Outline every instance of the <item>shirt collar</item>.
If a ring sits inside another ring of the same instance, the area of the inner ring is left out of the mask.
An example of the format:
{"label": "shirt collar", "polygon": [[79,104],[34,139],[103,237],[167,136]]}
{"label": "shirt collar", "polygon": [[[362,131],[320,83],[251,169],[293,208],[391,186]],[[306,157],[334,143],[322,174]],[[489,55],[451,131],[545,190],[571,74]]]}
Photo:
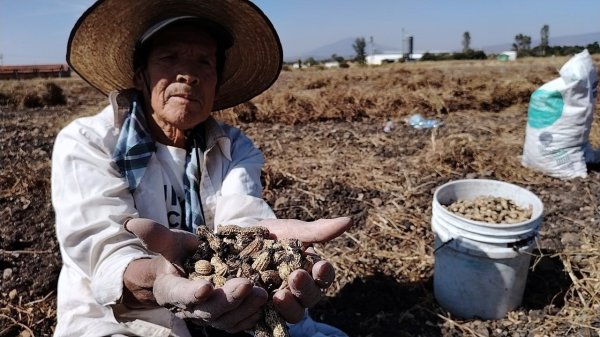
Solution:
{"label": "shirt collar", "polygon": [[232,161],[231,152],[231,140],[217,120],[216,121],[211,115],[205,122],[205,129],[206,133],[205,138],[207,146],[207,152],[211,149],[216,145],[218,145],[223,155],[230,161]]}

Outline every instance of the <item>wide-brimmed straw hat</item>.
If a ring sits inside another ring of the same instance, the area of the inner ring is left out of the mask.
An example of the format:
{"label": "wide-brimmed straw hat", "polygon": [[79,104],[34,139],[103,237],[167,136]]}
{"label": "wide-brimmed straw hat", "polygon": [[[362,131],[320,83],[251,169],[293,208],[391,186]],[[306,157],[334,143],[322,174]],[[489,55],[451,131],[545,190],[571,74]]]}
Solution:
{"label": "wide-brimmed straw hat", "polygon": [[91,85],[106,95],[115,90],[129,89],[134,87],[134,76],[133,61],[136,44],[143,35],[158,24],[179,17],[197,17],[218,25],[228,32],[232,39],[232,46],[225,51],[225,61],[213,107],[214,111],[234,106],[255,97],[271,86],[278,76],[282,66],[283,56],[281,44],[272,23],[258,7],[249,1],[243,0],[99,0],[86,11],[79,19],[71,32],[67,49],[67,61],[73,70]]}

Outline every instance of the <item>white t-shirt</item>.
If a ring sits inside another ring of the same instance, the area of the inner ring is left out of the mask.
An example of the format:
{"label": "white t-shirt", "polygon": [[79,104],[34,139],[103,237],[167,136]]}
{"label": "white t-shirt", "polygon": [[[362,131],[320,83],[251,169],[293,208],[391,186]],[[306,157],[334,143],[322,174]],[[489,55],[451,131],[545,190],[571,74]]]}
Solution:
{"label": "white t-shirt", "polygon": [[181,229],[181,225],[182,221],[185,217],[184,211],[185,201],[185,195],[184,186],[182,178],[185,172],[186,154],[187,150],[158,143],[156,145],[156,158],[161,163],[163,179],[163,189],[166,208],[167,206],[167,218],[169,227],[174,228]]}

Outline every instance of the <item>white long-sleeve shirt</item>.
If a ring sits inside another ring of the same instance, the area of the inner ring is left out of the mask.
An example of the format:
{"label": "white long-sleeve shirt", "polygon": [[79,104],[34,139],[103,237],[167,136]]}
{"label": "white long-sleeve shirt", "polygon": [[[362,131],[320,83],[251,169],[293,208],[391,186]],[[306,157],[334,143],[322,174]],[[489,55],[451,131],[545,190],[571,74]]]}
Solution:
{"label": "white long-sleeve shirt", "polygon": [[[112,158],[124,114],[113,104],[94,116],[77,119],[62,130],[55,141],[52,160],[52,200],[56,215],[56,231],[63,261],[58,284],[58,310],[55,336],[108,336],[112,335],[169,336],[189,336],[185,323],[165,309],[130,310],[117,303],[122,296],[124,271],[130,261],[151,255],[136,237],[124,230],[122,223],[129,217],[149,218],[166,226],[177,227],[183,217],[179,203],[183,198],[182,190],[185,150],[157,144],[157,150],[151,159],[139,186],[132,195]],[[206,222],[211,227],[221,224],[251,225],[262,219],[276,217],[261,197],[260,171],[264,162],[262,154],[240,130],[209,119],[207,123],[207,146],[202,163],[201,194]]]}

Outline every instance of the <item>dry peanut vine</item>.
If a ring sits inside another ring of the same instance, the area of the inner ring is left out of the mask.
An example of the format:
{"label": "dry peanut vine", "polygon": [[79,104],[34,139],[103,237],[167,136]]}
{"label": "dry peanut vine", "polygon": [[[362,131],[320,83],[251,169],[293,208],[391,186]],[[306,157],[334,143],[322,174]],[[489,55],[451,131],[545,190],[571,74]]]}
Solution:
{"label": "dry peanut vine", "polygon": [[314,261],[303,253],[302,244],[299,240],[292,239],[272,240],[268,229],[263,227],[241,227],[233,225],[219,226],[216,234],[211,233],[209,229],[203,226],[198,231],[199,245],[195,254],[186,261],[185,267],[190,279],[200,279],[207,280],[213,283],[215,287],[221,287],[228,279],[242,277],[250,279],[254,285],[264,288],[269,294],[269,300],[263,308],[263,319],[256,324],[254,331],[256,337],[289,337],[286,322],[274,309],[272,303],[272,295],[280,289],[287,287],[287,278],[293,271],[301,268],[310,271]]}

